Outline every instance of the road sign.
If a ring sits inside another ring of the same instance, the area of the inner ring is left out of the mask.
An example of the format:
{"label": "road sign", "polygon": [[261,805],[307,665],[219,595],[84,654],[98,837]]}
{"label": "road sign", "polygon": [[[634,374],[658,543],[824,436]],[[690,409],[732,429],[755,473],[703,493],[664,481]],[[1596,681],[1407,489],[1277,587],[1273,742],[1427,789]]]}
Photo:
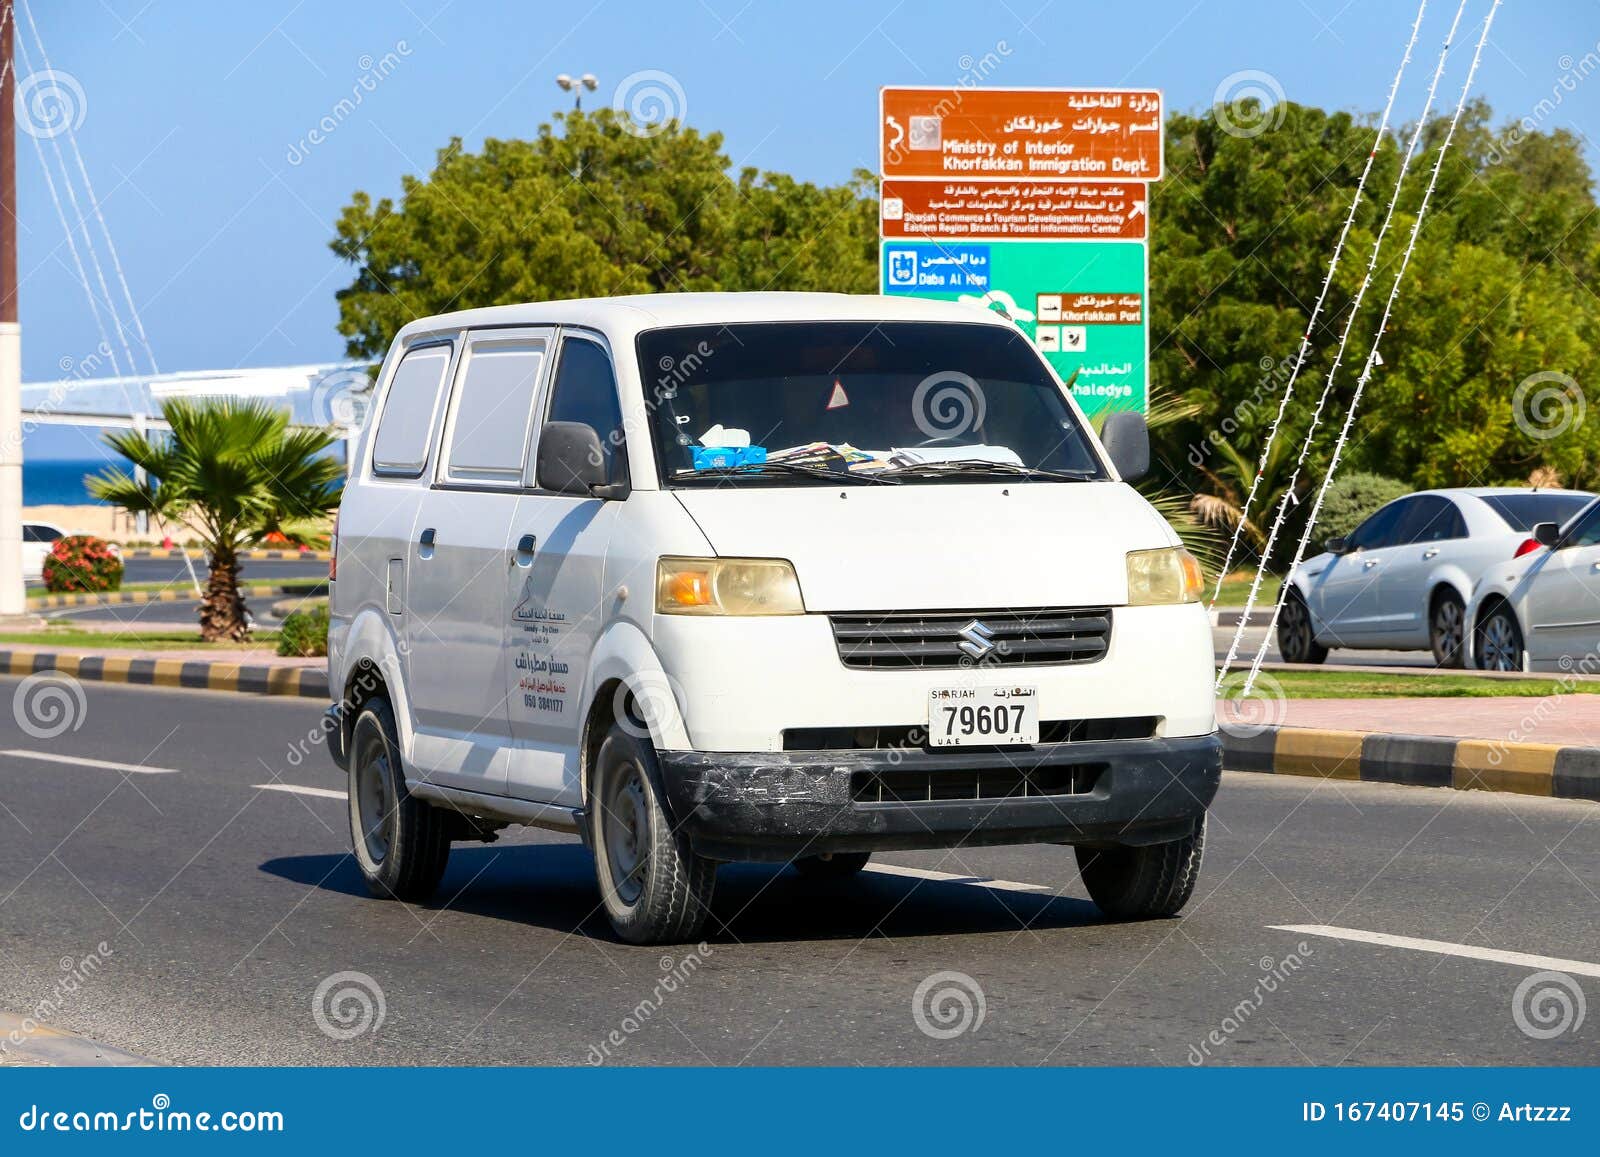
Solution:
{"label": "road sign", "polygon": [[1063,379],[1071,381],[1079,405],[1091,416],[1114,410],[1146,410],[1148,401],[1148,183],[1163,175],[1161,94],[1153,90],[884,88],[881,93],[881,286],[883,293],[935,298],[998,310],[1013,320]]}
{"label": "road sign", "polygon": [[952,88],[893,87],[881,90],[881,175],[885,178],[934,178],[1000,181],[1129,180],[1152,181],[1161,178],[1163,161],[1161,93],[1149,90]]}
{"label": "road sign", "polygon": [[990,183],[917,180],[886,180],[881,188],[882,237],[922,239],[932,238],[1144,239],[1147,227],[1147,186],[1141,182],[1020,182]]}
{"label": "road sign", "polygon": [[882,292],[958,302],[999,311],[1012,319],[1065,381],[1072,380],[1074,397],[1088,415],[1113,410],[1145,410],[1147,403],[1148,317],[1146,244],[1135,241],[1011,241],[986,245],[952,245],[935,241],[885,241],[882,246]]}

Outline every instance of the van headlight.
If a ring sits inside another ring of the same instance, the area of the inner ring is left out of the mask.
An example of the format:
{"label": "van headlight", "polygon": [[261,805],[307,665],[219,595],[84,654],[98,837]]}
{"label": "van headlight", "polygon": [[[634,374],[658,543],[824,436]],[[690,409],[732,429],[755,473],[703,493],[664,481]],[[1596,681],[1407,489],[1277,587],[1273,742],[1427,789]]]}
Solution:
{"label": "van headlight", "polygon": [[1180,546],[1131,552],[1126,555],[1129,606],[1177,604],[1199,601],[1203,587],[1203,579],[1200,564],[1192,554]]}
{"label": "van headlight", "polygon": [[779,559],[663,557],[658,561],[656,589],[656,611],[665,614],[743,616],[804,614],[804,608],[796,574],[790,561]]}

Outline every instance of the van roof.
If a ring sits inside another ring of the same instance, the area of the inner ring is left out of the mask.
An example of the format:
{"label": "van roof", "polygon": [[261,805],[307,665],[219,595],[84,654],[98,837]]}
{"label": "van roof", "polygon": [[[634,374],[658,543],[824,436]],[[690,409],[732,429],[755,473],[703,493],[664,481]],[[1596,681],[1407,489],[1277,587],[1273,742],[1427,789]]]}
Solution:
{"label": "van roof", "polygon": [[706,293],[664,293],[519,304],[473,309],[419,319],[402,328],[399,337],[408,339],[420,333],[464,327],[567,324],[593,327],[619,339],[653,327],[730,322],[799,321],[929,321],[1010,324],[995,311],[972,305],[897,296],[799,292]]}

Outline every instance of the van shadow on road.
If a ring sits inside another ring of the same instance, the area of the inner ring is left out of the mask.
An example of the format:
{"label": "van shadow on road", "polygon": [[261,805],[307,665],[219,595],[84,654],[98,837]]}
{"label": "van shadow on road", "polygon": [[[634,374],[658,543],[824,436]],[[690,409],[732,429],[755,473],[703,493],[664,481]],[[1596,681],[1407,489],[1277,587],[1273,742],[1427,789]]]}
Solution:
{"label": "van shadow on road", "polygon": [[[821,883],[807,880],[788,868],[776,865],[733,864],[720,868],[711,921],[703,938],[712,943],[746,943],[1014,932],[1099,925],[1106,921],[1088,900],[994,890],[968,884],[864,873],[849,881]],[[601,910],[590,854],[580,845],[575,843],[456,848],[434,902],[421,907],[615,941]],[[353,857],[347,853],[281,857],[261,864],[263,872],[309,887],[343,895],[369,897]]]}

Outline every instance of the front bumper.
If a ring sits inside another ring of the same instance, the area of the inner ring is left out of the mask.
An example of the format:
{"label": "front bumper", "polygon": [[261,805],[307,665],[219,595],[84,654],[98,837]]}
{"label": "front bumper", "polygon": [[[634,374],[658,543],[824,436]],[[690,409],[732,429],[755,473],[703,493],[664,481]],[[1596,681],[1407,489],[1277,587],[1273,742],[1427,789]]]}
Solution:
{"label": "front bumper", "polygon": [[[700,853],[713,859],[779,861],[820,853],[1050,842],[1089,845],[1143,845],[1177,840],[1193,831],[1216,792],[1221,776],[1221,745],[1215,734],[1188,738],[1064,743],[1014,751],[933,752],[876,750],[738,754],[662,751],[658,759],[672,817]],[[1008,772],[1020,764],[1059,780],[1065,770],[1081,789],[1069,794],[879,802],[858,799],[863,776],[908,783],[930,773]]]}

